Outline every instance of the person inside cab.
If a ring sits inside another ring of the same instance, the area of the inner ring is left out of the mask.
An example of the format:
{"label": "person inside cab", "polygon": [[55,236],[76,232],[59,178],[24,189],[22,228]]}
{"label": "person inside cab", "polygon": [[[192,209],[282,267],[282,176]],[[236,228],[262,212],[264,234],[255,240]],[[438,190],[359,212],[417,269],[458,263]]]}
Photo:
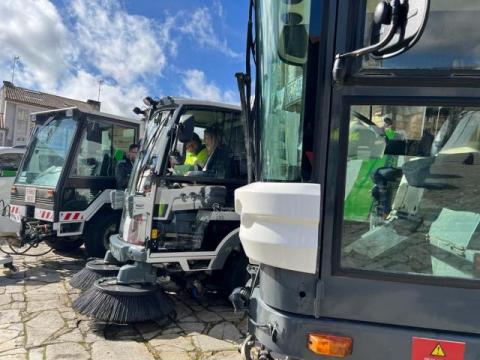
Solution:
{"label": "person inside cab", "polygon": [[137,155],[139,146],[136,144],[131,144],[127,153],[122,160],[117,163],[115,170],[116,187],[119,191],[127,188],[128,183],[132,170],[135,159]]}
{"label": "person inside cab", "polygon": [[203,169],[207,161],[209,156],[208,151],[205,145],[203,145],[201,140],[198,134],[194,133],[193,134],[192,140],[186,144],[186,158],[184,164],[194,167],[198,167],[199,169]]}
{"label": "person inside cab", "polygon": [[221,178],[230,178],[233,174],[233,154],[226,145],[222,144],[222,135],[220,129],[213,127],[206,128],[204,132],[204,141],[208,154],[208,158],[202,170],[203,171],[191,171],[186,174],[188,176],[197,176]]}

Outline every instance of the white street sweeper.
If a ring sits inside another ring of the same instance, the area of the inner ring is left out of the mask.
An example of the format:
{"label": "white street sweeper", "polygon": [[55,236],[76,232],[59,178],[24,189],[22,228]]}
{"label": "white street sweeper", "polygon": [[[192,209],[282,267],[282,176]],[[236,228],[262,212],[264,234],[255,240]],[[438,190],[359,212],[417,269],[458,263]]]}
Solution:
{"label": "white street sweeper", "polygon": [[[247,182],[246,154],[243,128],[239,107],[218,103],[172,98],[168,97],[156,101],[150,98],[144,100],[148,107],[144,112],[147,118],[144,140],[134,167],[128,188],[125,192],[115,192],[111,195],[114,206],[123,206],[123,214],[119,233],[110,237],[110,250],[103,261],[92,262],[73,279],[72,285],[85,288],[106,271],[104,267],[116,262],[126,264],[118,268],[117,276],[98,279],[73,305],[77,310],[100,320],[120,322],[141,321],[164,315],[171,309],[168,301],[157,284],[157,278],[162,275],[184,283],[197,297],[203,293],[207,287],[214,283],[216,289],[227,296],[233,288],[245,283],[247,259],[241,246],[238,234],[240,219],[234,210],[234,190]],[[116,269],[111,266],[108,271]]]}

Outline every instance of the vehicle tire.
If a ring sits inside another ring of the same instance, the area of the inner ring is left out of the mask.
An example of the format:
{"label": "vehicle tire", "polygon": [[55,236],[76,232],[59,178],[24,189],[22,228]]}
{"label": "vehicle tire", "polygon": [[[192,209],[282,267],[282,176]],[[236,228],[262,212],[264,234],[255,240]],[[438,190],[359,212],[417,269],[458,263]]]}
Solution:
{"label": "vehicle tire", "polygon": [[44,239],[45,243],[51,248],[60,252],[72,252],[80,248],[84,241],[83,237],[73,236],[75,237],[59,237],[55,236],[50,238]]}
{"label": "vehicle tire", "polygon": [[103,258],[106,252],[109,248],[109,237],[114,234],[118,233],[119,225],[121,218],[121,213],[116,211],[102,211],[94,216],[92,219],[85,224],[85,248],[86,252],[89,257]]}
{"label": "vehicle tire", "polygon": [[226,297],[230,295],[235,288],[245,286],[248,279],[247,265],[250,263],[248,259],[243,251],[233,251],[228,257],[222,270],[221,290],[221,294]]}

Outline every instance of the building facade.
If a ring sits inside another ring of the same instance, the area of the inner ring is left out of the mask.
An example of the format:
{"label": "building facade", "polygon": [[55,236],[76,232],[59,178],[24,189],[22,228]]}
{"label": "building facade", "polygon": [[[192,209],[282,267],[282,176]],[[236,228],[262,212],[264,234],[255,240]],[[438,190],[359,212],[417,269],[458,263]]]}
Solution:
{"label": "building facade", "polygon": [[100,102],[92,100],[81,101],[18,87],[8,81],[3,81],[3,85],[0,89],[0,146],[24,146],[28,144],[29,136],[34,124],[30,119],[30,114],[35,112],[61,108],[76,107],[82,110],[93,110],[100,111]]}

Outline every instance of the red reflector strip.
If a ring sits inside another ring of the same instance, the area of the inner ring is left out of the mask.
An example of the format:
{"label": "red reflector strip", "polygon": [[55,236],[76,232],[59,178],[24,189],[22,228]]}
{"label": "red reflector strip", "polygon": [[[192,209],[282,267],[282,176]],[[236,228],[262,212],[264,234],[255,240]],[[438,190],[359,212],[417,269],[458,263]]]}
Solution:
{"label": "red reflector strip", "polygon": [[64,220],[69,220],[72,214],[73,213],[69,213],[65,214]]}
{"label": "red reflector strip", "polygon": [[75,213],[73,219],[73,220],[77,220],[79,218],[80,214],[81,213]]}

